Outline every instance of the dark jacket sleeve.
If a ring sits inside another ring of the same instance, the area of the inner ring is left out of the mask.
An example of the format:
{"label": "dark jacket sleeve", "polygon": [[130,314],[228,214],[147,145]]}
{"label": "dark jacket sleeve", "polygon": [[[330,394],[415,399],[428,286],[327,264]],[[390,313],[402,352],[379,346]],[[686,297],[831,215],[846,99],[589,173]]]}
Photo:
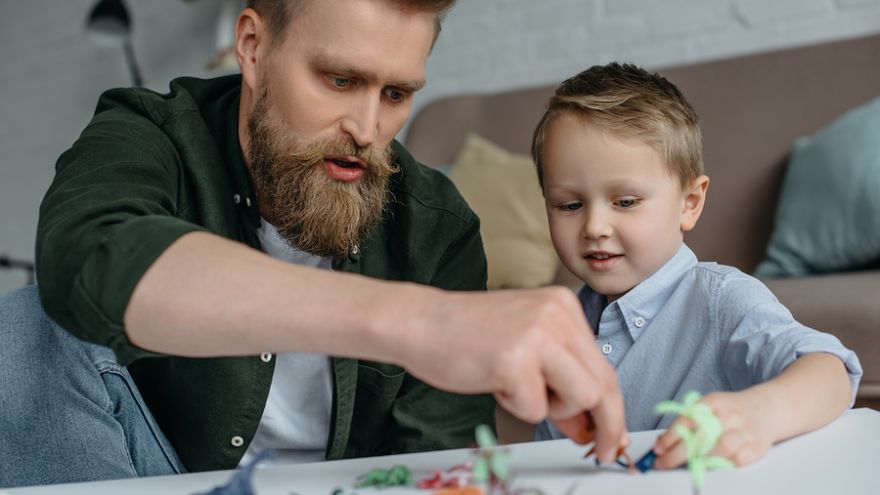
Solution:
{"label": "dark jacket sleeve", "polygon": [[178,158],[175,148],[161,127],[161,121],[151,114],[136,92],[131,90],[115,90],[103,94],[93,119],[73,146],[60,157],[56,166],[56,175],[41,205],[36,246],[37,276],[43,305],[49,316],[78,337],[113,348],[120,360],[125,363],[150,354],[131,345],[123,329],[123,315],[134,287],[148,268],[167,247],[184,234],[201,228],[175,217],[178,182]]}
{"label": "dark jacket sleeve", "polygon": [[[489,394],[465,395],[446,392],[429,386],[407,373],[392,409],[393,425],[389,437],[388,453],[397,453],[465,447],[473,445],[475,427],[484,423],[495,430],[495,399]],[[479,231],[479,220],[470,212],[470,221],[466,223],[461,236],[449,246],[437,267],[432,285],[449,290],[476,291],[485,290],[487,277],[486,260]],[[449,366],[455,366],[457,356],[448,356]]]}

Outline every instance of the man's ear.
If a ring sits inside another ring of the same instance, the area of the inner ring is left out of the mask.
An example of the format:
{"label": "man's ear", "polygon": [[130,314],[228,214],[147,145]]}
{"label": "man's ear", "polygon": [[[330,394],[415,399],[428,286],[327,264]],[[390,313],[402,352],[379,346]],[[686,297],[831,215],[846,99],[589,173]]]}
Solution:
{"label": "man's ear", "polygon": [[267,55],[270,41],[266,26],[259,14],[251,8],[246,8],[240,13],[236,23],[235,38],[235,53],[242,73],[243,83],[255,93],[258,89],[258,75],[262,65],[266,63],[264,59]]}
{"label": "man's ear", "polygon": [[708,188],[710,180],[706,175],[702,175],[690,182],[683,192],[684,195],[683,208],[681,220],[681,230],[684,232],[693,229],[697,222],[702,212],[705,202]]}

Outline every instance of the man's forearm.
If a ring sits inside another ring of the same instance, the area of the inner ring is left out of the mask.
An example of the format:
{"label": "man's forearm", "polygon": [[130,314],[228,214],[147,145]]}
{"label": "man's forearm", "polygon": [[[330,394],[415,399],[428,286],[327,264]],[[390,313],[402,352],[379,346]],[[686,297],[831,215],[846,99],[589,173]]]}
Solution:
{"label": "man's forearm", "polygon": [[612,368],[598,351],[575,295],[566,288],[468,293],[449,291],[408,283],[379,281],[365,277],[297,266],[274,259],[245,246],[204,232],[184,234],[160,255],[137,284],[124,315],[125,330],[133,345],[159,353],[199,357],[256,354],[262,352],[310,352],[387,362],[400,365],[417,378],[437,388],[458,393],[493,393],[501,405],[526,421],[537,422],[547,417],[562,420],[591,409],[598,425],[597,448],[602,461],[611,461],[625,434],[622,400]]}
{"label": "man's forearm", "polygon": [[394,328],[389,324],[391,311],[416,306],[407,299],[417,299],[432,289],[411,284],[383,282],[356,275],[336,273],[282,262],[243,245],[210,234],[198,232],[185,235],[170,246],[148,270],[135,288],[125,313],[124,321],[127,335],[135,345],[158,353],[199,357],[257,354],[261,352],[312,352],[377,360],[398,361],[393,351],[401,346],[390,345]]}

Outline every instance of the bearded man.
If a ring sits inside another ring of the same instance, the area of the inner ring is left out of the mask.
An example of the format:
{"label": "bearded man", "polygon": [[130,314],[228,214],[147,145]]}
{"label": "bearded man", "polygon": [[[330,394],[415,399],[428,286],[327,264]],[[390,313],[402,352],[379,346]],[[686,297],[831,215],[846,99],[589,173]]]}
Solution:
{"label": "bearded man", "polygon": [[297,462],[467,446],[479,423],[493,424],[494,398],[521,418],[535,422],[548,416],[573,435],[585,422],[584,411],[591,410],[597,424],[600,458],[609,461],[625,434],[621,400],[612,369],[597,349],[574,294],[561,288],[484,294],[486,269],[477,219],[445,177],[417,163],[394,138],[410,112],[413,93],[424,85],[424,66],[451,0],[252,0],[237,19],[236,51],[242,74],[210,80],[176,79],[165,96],[139,88],[107,91],[100,99],[93,121],[57,163],[57,174],[41,206],[37,245],[39,294],[31,287],[0,297],[3,354],[0,363],[3,437],[0,448],[0,487],[140,476],[236,467],[262,448],[275,448],[283,461]]}

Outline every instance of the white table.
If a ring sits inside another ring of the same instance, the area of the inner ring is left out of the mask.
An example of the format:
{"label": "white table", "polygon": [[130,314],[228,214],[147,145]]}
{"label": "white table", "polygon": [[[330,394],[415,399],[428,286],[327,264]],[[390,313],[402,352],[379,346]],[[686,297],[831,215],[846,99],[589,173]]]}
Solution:
{"label": "white table", "polygon": [[[710,472],[706,479],[702,495],[753,494],[880,495],[880,412],[869,409],[850,410],[833,423],[817,431],[777,444],[758,464],[736,469]],[[516,487],[538,487],[548,494],[574,493],[579,494],[663,494],[687,495],[691,493],[691,481],[687,471],[681,470],[632,475],[616,467],[597,468],[592,461],[586,461],[581,457],[585,449],[566,440],[510,445]],[[334,487],[343,487],[349,493],[357,476],[373,468],[388,468],[395,464],[408,465],[417,481],[426,476],[430,468],[444,469],[473,457],[469,449],[454,450],[294,465],[272,465],[259,468],[254,475],[254,485],[259,495],[329,495]],[[182,475],[1,490],[1,495],[79,495],[140,494],[185,495],[205,491],[228,480],[232,470]],[[636,458],[647,451],[658,432],[631,433],[632,444],[628,451]],[[394,487],[381,490],[370,488],[356,490],[360,494],[404,495],[430,494],[430,491]]]}

